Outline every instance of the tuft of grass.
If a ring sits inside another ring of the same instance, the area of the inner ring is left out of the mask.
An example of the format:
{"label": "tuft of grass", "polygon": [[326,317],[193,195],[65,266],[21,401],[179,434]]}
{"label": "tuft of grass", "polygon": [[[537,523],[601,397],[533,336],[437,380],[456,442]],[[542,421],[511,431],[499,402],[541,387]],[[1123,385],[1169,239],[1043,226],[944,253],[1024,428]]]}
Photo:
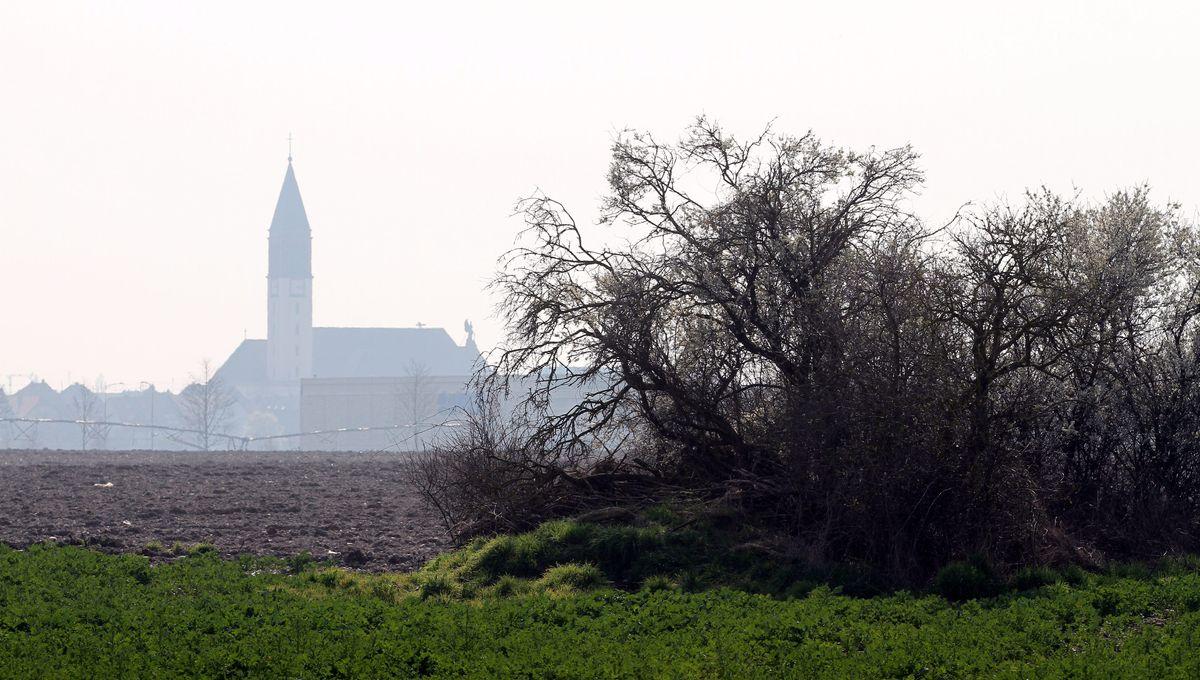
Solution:
{"label": "tuft of grass", "polygon": [[207,554],[216,554],[217,550],[215,545],[209,542],[199,542],[187,548],[186,554],[193,556]]}
{"label": "tuft of grass", "polygon": [[179,541],[174,541],[171,546],[163,551],[164,554],[175,557],[192,555],[211,554],[217,554],[216,546],[210,542],[200,542],[192,544],[186,544]]}
{"label": "tuft of grass", "polygon": [[453,595],[456,589],[454,584],[450,577],[444,574],[433,574],[421,580],[418,589],[420,596],[422,600],[441,597],[449,597]]}
{"label": "tuft of grass", "polygon": [[511,576],[506,575],[497,580],[495,584],[487,592],[488,595],[502,598],[527,593],[532,590],[528,581]]}
{"label": "tuft of grass", "polygon": [[546,570],[542,577],[537,580],[537,585],[547,590],[558,591],[580,592],[604,587],[608,585],[608,581],[604,574],[595,565],[567,563],[555,566]]}

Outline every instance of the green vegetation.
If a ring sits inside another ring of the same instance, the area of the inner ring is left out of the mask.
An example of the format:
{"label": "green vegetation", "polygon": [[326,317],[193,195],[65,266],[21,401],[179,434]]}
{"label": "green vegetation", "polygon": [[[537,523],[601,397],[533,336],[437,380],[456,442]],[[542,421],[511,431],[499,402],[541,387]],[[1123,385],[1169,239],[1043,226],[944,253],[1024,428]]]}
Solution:
{"label": "green vegetation", "polygon": [[[984,561],[977,557],[965,562],[951,563],[939,571],[935,583],[935,590],[948,600],[957,601],[990,597],[996,595],[1005,586]],[[1013,583],[1018,588],[1032,583],[1031,579],[1023,577],[1019,584]],[[1051,581],[1057,579],[1051,576]]]}
{"label": "green vegetation", "polygon": [[[860,595],[878,594],[884,590],[868,571],[847,567],[815,568],[775,558],[768,548],[752,540],[753,536],[703,523],[691,523],[687,529],[671,530],[668,526],[677,518],[660,508],[640,518],[638,525],[604,525],[563,520],[548,521],[529,533],[476,539],[460,550],[441,555],[411,576],[399,579],[404,590],[431,588],[441,594],[464,598],[555,590],[569,574],[576,587],[610,585],[623,590],[679,588],[689,593],[723,587],[779,597],[801,597],[821,583],[831,584],[845,594]],[[554,571],[560,565],[571,569]]]}
{"label": "green vegetation", "polygon": [[597,583],[611,581],[620,586],[634,586],[647,576],[675,572],[697,562],[696,555],[703,555],[714,548],[708,536],[695,532],[669,533],[663,527],[603,526],[562,520],[547,522],[533,532],[474,540],[463,549],[437,557],[416,575],[417,579],[444,578],[460,593],[465,590],[468,595],[496,584],[508,576],[504,589],[518,580],[538,579],[549,569],[558,565],[573,565],[579,570],[584,564],[591,568]]}
{"label": "green vegetation", "polygon": [[670,567],[700,536],[680,538],[663,530],[553,523],[529,534],[482,541],[436,560],[418,573],[368,575],[324,567],[308,558],[222,560],[207,549],[153,567],[144,555],[110,556],[75,547],[38,545],[22,552],[0,546],[0,670],[9,677],[563,677],[1047,677],[1197,677],[1200,672],[1200,573],[1193,562],[1124,567],[1101,575],[1040,570],[1020,573],[1007,583],[971,562],[944,571],[934,589],[973,588],[982,574],[997,596],[954,603],[941,596],[900,592],[866,598],[849,596],[827,585],[807,586],[804,596],[755,594],[726,587],[688,593],[721,570],[718,563],[734,554],[715,547],[716,560],[698,571],[651,573],[660,566]]}
{"label": "green vegetation", "polygon": [[178,541],[174,542],[168,547],[157,541],[150,541],[143,546],[141,553],[148,556],[175,557],[186,555],[193,555],[208,552],[216,552],[216,547],[211,543],[205,542],[190,544],[185,544]]}

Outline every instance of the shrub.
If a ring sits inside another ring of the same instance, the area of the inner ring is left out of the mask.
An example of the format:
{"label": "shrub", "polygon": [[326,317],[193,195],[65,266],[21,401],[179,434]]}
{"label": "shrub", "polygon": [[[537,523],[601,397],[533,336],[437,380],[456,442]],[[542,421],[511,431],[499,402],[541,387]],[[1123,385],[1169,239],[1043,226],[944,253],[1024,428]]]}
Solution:
{"label": "shrub", "polygon": [[1123,562],[1110,565],[1106,571],[1111,575],[1120,578],[1145,579],[1149,578],[1154,571],[1150,565],[1144,562],[1136,561],[1131,562]]}
{"label": "shrub", "polygon": [[1059,582],[1062,577],[1055,571],[1047,567],[1031,567],[1019,570],[1014,576],[1012,584],[1015,589],[1020,591],[1033,590],[1048,585]]}
{"label": "shrub", "polygon": [[1121,593],[1110,587],[1100,588],[1098,593],[1093,597],[1092,602],[1093,607],[1101,617],[1108,617],[1116,615],[1120,609],[1122,600]]}
{"label": "shrub", "polygon": [[944,567],[938,572],[935,582],[935,591],[950,601],[962,601],[993,596],[997,590],[995,581],[990,571],[977,560],[966,562],[953,562]]}
{"label": "shrub", "polygon": [[1158,570],[1166,573],[1181,574],[1188,574],[1200,572],[1200,555],[1192,554],[1185,554],[1183,555],[1175,555],[1164,559],[1160,564]]}
{"label": "shrub", "polygon": [[703,581],[701,576],[696,569],[690,568],[681,572],[679,576],[679,584],[681,589],[685,592],[692,593],[697,592],[703,588]]}
{"label": "shrub", "polygon": [[143,585],[147,584],[151,581],[152,575],[149,563],[144,558],[132,564],[129,570],[129,575],[137,582]]}
{"label": "shrub", "polygon": [[671,579],[663,575],[653,575],[644,579],[641,586],[641,590],[649,592],[654,592],[670,590],[674,589],[674,584]]}
{"label": "shrub", "polygon": [[1185,595],[1182,601],[1182,606],[1183,610],[1190,613],[1200,611],[1200,593],[1192,593]]}
{"label": "shrub", "polygon": [[316,563],[315,559],[309,551],[304,551],[300,553],[289,557],[286,559],[287,572],[294,575],[302,573],[313,568]]}
{"label": "shrub", "polygon": [[818,586],[815,582],[807,580],[798,580],[788,585],[781,594],[786,599],[793,599],[805,597],[813,591]]}
{"label": "shrub", "polygon": [[1087,572],[1077,565],[1072,564],[1064,567],[1060,570],[1061,575],[1064,582],[1073,587],[1080,587],[1085,585],[1088,581],[1088,577]]}

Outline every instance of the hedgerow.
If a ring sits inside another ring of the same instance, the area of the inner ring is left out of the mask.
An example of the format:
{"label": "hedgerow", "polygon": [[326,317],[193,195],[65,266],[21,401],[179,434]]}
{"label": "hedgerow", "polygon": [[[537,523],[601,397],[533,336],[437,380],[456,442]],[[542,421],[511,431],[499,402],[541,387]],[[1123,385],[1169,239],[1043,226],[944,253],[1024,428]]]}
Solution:
{"label": "hedgerow", "polygon": [[[9,677],[608,677],[855,677],[1196,677],[1200,672],[1200,573],[1182,568],[1152,571],[1142,577],[1090,574],[1079,587],[1060,581],[1021,593],[954,604],[939,596],[901,592],[870,598],[848,597],[822,585],[801,597],[783,599],[725,588],[690,594],[677,587],[652,587],[634,592],[597,586],[599,567],[551,567],[557,590],[520,592],[530,581],[502,575],[490,589],[508,583],[509,595],[486,591],[469,600],[410,592],[405,577],[317,569],[291,575],[282,560],[256,558],[225,560],[204,552],[152,567],[146,557],[104,555],[76,547],[34,546],[23,552],[0,547],[0,673]],[[463,587],[441,571],[448,590]]]}

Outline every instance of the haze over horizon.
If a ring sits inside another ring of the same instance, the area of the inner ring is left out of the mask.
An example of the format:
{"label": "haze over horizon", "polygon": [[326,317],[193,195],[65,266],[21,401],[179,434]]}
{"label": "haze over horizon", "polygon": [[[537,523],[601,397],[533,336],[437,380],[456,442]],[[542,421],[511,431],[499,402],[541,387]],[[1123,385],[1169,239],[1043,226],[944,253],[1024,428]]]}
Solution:
{"label": "haze over horizon", "polygon": [[1200,62],[1200,7],[1162,2],[1154,9],[1119,2],[1007,3],[996,7],[924,2],[919,10],[881,2],[729,6],[715,3],[610,3],[594,8],[546,2],[411,7],[362,2],[329,10],[317,3],[61,3],[0,5],[0,83],[7,98],[0,110],[0,282],[0,379],[34,373],[59,388],[71,380],[181,387],[203,357],[219,364],[244,336],[264,338],[267,229],[285,169],[288,133],[295,135],[295,169],[313,231],[314,315],[317,325],[442,325],[461,343],[463,319],[473,319],[484,349],[499,341],[502,330],[482,289],[521,225],[511,214],[515,201],[539,188],[565,202],[583,223],[595,220],[615,131],[631,126],[673,139],[702,112],[745,135],[773,120],[775,129],[800,134],[809,129],[827,141],[857,149],[911,144],[922,154],[927,181],[917,207],[930,222],[945,221],[964,202],[989,200],[1040,185],[1094,199],[1119,188],[1149,181],[1156,202],[1177,201],[1189,217],[1200,207],[1200,137],[1196,136],[1194,70]]}

